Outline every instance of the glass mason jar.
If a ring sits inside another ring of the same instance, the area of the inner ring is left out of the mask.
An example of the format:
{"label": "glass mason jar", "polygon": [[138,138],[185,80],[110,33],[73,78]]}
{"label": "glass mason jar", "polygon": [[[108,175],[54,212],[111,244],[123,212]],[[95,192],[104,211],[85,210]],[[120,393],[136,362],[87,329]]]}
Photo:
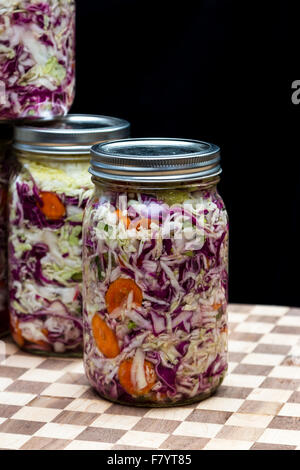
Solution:
{"label": "glass mason jar", "polygon": [[92,147],[91,172],[95,190],[86,207],[83,225],[83,270],[84,366],[89,381],[101,396],[117,403],[141,406],[170,406],[186,404],[201,400],[211,395],[221,383],[227,370],[227,347],[228,219],[224,204],[217,190],[221,170],[219,147],[199,141],[172,139],[126,139]]}
{"label": "glass mason jar", "polygon": [[10,319],[12,335],[15,341],[21,348],[35,352],[51,355],[81,356],[82,352],[82,301],[81,290],[82,278],[81,239],[83,211],[87,201],[92,192],[92,182],[88,172],[90,147],[95,142],[106,141],[114,137],[129,136],[129,123],[120,119],[103,116],[81,115],[71,115],[43,125],[15,127],[13,150],[17,160],[18,167],[10,179],[9,192],[9,269]]}
{"label": "glass mason jar", "polygon": [[7,293],[8,289],[7,284],[7,196],[9,172],[9,158],[8,153],[12,138],[12,126],[0,124],[0,337],[8,333],[9,331],[9,324],[7,302]]}
{"label": "glass mason jar", "polygon": [[75,88],[75,0],[0,0],[0,120],[9,120],[21,118],[50,118],[54,116],[65,115],[70,108],[74,98]]}

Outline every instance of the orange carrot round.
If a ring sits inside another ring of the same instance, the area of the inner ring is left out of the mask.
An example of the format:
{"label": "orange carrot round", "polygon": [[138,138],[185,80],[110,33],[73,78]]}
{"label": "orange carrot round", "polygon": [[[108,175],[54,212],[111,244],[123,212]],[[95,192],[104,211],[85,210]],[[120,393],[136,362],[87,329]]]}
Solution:
{"label": "orange carrot round", "polygon": [[11,322],[11,331],[12,337],[19,347],[23,347],[25,342],[25,341],[22,335],[21,329],[19,327],[19,323],[17,319],[14,326]]}
{"label": "orange carrot round", "polygon": [[144,368],[147,384],[143,389],[137,390],[132,382],[131,375],[131,370],[133,359],[131,358],[125,360],[121,362],[118,373],[119,381],[121,385],[128,394],[133,395],[144,395],[150,392],[151,389],[156,381],[156,375],[154,367],[152,363],[146,360],[144,362]]}
{"label": "orange carrot round", "polygon": [[[156,401],[159,402],[164,402],[168,400],[168,396],[166,392],[158,392],[157,394],[156,392],[154,399],[152,396],[151,398]],[[159,396],[159,400],[158,398]]]}
{"label": "orange carrot round", "polygon": [[41,340],[37,340],[29,339],[31,340],[26,340],[30,343],[36,344],[40,346],[48,346],[48,343],[45,341]]}
{"label": "orange carrot round", "polygon": [[92,320],[92,329],[95,340],[98,348],[106,358],[113,358],[117,356],[120,352],[117,338],[114,333],[105,322],[105,321],[101,319],[99,315],[95,314]]}
{"label": "orange carrot round", "polygon": [[118,209],[117,208],[116,212],[118,219],[122,221],[124,224],[127,230],[129,228],[130,222],[130,218],[128,216],[124,215],[122,211]]}
{"label": "orange carrot round", "polygon": [[[14,340],[20,347],[24,347],[25,342],[36,344],[42,346],[47,346],[48,344],[46,341],[42,340],[29,339],[25,339],[22,335],[22,332],[19,326],[19,322],[17,320],[15,326],[11,325],[11,333]],[[48,335],[48,330],[46,329],[41,329],[42,333],[46,336]]]}
{"label": "orange carrot round", "polygon": [[46,217],[51,220],[57,220],[63,217],[66,213],[65,207],[64,206],[57,195],[51,192],[41,192],[39,195],[42,201],[42,203],[40,206],[41,210]]}
{"label": "orange carrot round", "polygon": [[[46,346],[49,344],[46,341],[42,340],[29,339],[26,341],[42,346]],[[41,331],[44,335],[45,336],[47,337],[48,335],[48,330],[44,328]]]}
{"label": "orange carrot round", "polygon": [[141,289],[137,285],[132,279],[120,278],[111,283],[106,293],[105,298],[108,312],[111,313],[115,309],[123,304],[127,299],[130,292],[133,291],[133,301],[136,305],[140,306],[142,304],[143,296]]}
{"label": "orange carrot round", "polygon": [[222,305],[222,303],[214,303],[212,306],[214,310],[218,310]]}

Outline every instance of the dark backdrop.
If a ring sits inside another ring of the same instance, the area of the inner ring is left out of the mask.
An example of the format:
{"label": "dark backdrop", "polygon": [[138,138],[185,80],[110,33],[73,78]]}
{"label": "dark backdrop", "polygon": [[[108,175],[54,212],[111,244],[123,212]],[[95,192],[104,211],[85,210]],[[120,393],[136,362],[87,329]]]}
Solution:
{"label": "dark backdrop", "polygon": [[298,132],[300,121],[300,106],[291,103],[292,85],[299,72],[296,33],[298,29],[296,12],[289,11],[288,1],[259,2],[203,0],[182,2],[134,0],[77,0],[77,92],[72,111],[112,115],[128,119],[132,124],[132,136],[139,137],[145,136],[182,137],[206,140],[218,144],[222,150],[223,175],[220,190],[228,209],[231,225],[230,258],[230,301],[238,302],[276,304],[300,306],[299,268],[300,264],[299,232],[300,176]]}

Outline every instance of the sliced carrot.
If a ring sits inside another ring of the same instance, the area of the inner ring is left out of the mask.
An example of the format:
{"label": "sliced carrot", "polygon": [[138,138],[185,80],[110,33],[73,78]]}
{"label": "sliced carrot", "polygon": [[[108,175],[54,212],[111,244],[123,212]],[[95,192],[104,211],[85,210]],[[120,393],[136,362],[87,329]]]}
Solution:
{"label": "sliced carrot", "polygon": [[137,285],[132,279],[120,278],[111,283],[106,293],[105,298],[108,312],[111,313],[118,307],[122,305],[127,299],[131,291],[133,291],[133,301],[136,305],[140,306],[142,304],[143,296],[141,289]]}
{"label": "sliced carrot", "polygon": [[95,340],[98,348],[106,358],[113,358],[117,356],[120,352],[117,338],[114,333],[105,322],[105,321],[101,319],[99,315],[95,314],[92,320],[92,329]]}
{"label": "sliced carrot", "polygon": [[[47,341],[43,341],[42,339],[37,340],[33,339],[27,341],[30,341],[31,343],[38,344],[40,346],[48,346],[49,342],[48,344]],[[46,338],[48,337],[48,332],[47,328],[42,328],[41,331]]]}
{"label": "sliced carrot", "polygon": [[213,307],[214,310],[218,310],[222,305],[222,303],[214,303],[212,307]]}
{"label": "sliced carrot", "polygon": [[19,323],[17,319],[14,326],[11,322],[11,333],[14,340],[18,345],[19,347],[23,347],[25,342],[25,341],[22,335],[21,329],[19,327]]}
{"label": "sliced carrot", "polygon": [[40,206],[41,210],[46,217],[51,220],[57,220],[63,217],[66,213],[66,211],[64,206],[57,195],[51,192],[41,192],[39,195],[42,201],[42,203]]}
{"label": "sliced carrot", "polygon": [[42,346],[48,346],[48,343],[47,342],[42,340],[37,340],[31,339],[29,340],[25,340],[28,341],[30,343],[36,344]]}
{"label": "sliced carrot", "polygon": [[137,221],[133,223],[132,221],[131,224],[130,228],[140,229],[141,227],[146,229],[150,228],[150,227],[152,220],[147,218],[142,218]]}
{"label": "sliced carrot", "polygon": [[132,382],[131,377],[131,370],[133,359],[131,358],[122,361],[119,367],[118,377],[121,385],[128,394],[133,395],[144,395],[150,392],[151,389],[156,381],[156,375],[154,367],[152,363],[148,361],[144,361],[144,368],[147,385],[143,389],[137,390]]}
{"label": "sliced carrot", "polygon": [[131,222],[129,217],[123,214],[123,212],[121,210],[117,209],[116,212],[118,219],[122,221],[124,224],[127,230],[129,228],[130,222]]}
{"label": "sliced carrot", "polygon": [[[42,346],[48,346],[48,343],[46,341],[42,340],[40,340],[30,339],[26,341]],[[45,336],[47,337],[48,335],[48,330],[45,328],[44,327],[41,331],[44,335]]]}
{"label": "sliced carrot", "polygon": [[[159,392],[161,393],[155,395],[157,396],[155,397],[156,401],[161,402],[167,401],[168,397],[167,393],[163,392]],[[159,394],[159,399],[158,401],[158,396]]]}
{"label": "sliced carrot", "polygon": [[227,333],[228,331],[228,327],[227,326],[223,326],[220,331],[222,333]]}
{"label": "sliced carrot", "polygon": [[[41,340],[30,339],[26,339],[22,336],[22,332],[19,326],[19,324],[18,320],[17,320],[14,327],[11,322],[11,333],[14,340],[20,347],[24,347],[25,341],[29,343],[33,343],[42,346],[48,346],[48,342]],[[42,333],[46,336],[48,336],[48,330],[46,329],[41,329]]]}

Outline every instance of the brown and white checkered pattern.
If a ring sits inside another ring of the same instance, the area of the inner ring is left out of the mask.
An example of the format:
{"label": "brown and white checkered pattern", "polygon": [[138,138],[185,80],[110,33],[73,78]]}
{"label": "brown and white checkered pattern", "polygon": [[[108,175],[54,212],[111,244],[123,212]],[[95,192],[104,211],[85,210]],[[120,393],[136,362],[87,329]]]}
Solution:
{"label": "brown and white checkered pattern", "polygon": [[229,310],[230,332],[229,372],[221,387],[213,397],[194,405],[172,408],[153,409],[128,407],[114,404],[99,398],[89,385],[85,377],[81,360],[38,357],[21,351],[7,338],[0,349],[0,449],[9,449],[152,449],[188,450],[193,449],[300,449],[300,310],[283,307],[230,305]]}

